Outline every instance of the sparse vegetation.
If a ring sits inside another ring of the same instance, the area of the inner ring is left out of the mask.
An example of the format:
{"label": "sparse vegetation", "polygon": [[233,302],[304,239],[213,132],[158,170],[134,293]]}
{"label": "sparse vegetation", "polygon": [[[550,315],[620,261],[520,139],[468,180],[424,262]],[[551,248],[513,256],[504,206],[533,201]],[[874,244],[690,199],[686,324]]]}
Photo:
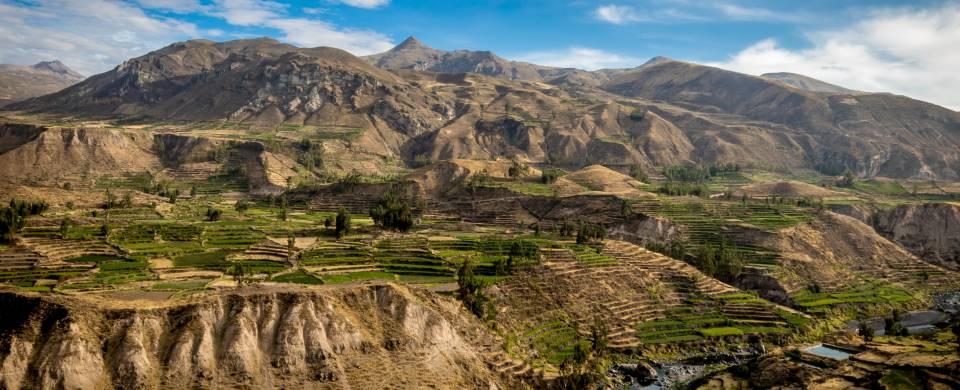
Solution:
{"label": "sparse vegetation", "polygon": [[342,238],[349,234],[351,230],[351,217],[348,211],[344,208],[340,208],[336,214],[335,229],[335,233],[338,238]]}

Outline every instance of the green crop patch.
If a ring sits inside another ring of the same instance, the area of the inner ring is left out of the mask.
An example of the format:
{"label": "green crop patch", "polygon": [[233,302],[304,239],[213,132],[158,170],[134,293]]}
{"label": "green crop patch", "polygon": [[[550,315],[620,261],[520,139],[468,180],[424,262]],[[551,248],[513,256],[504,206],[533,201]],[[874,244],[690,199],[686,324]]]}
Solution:
{"label": "green crop patch", "polygon": [[718,327],[714,328],[706,328],[698,329],[698,332],[702,335],[706,337],[714,337],[733,336],[742,335],[745,333],[742,329],[734,327]]}
{"label": "green crop patch", "polygon": [[230,254],[235,252],[223,250],[218,250],[216,251],[211,251],[194,253],[178,256],[173,259],[174,266],[180,268],[217,268],[215,269],[225,268],[231,264],[225,258]]}

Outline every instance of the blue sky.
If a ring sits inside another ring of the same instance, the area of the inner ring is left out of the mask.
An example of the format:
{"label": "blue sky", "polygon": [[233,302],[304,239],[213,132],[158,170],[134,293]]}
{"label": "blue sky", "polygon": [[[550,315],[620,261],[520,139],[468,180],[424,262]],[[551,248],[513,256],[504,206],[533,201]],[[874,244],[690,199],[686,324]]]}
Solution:
{"label": "blue sky", "polygon": [[438,49],[491,50],[507,58],[557,66],[569,66],[587,69],[636,66],[653,56],[660,55],[755,74],[777,71],[794,71],[860,90],[898,92],[951,107],[960,108],[960,79],[955,69],[960,69],[960,31],[960,1],[895,1],[825,0],[764,2],[744,0],[494,1],[324,0],[294,1],[239,0],[0,0],[0,63],[26,64],[56,58],[86,75],[106,71],[122,61],[179,40],[198,38],[223,40],[266,35],[300,46],[335,46],[361,56],[385,50],[411,35]]}

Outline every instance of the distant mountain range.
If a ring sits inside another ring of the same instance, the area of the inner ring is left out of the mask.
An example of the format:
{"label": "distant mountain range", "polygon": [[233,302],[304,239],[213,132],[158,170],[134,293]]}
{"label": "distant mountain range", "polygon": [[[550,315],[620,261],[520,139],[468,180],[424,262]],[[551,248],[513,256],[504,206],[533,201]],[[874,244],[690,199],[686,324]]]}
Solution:
{"label": "distant mountain range", "polygon": [[434,49],[411,37],[387,52],[360,58],[334,48],[298,48],[266,38],[221,42],[199,40],[180,42],[126,62],[62,91],[11,105],[6,109],[93,116],[123,116],[159,121],[223,121],[255,128],[273,128],[280,124],[326,126],[359,130],[349,145],[352,149],[405,160],[488,159],[503,157],[575,167],[597,164],[624,168],[637,164],[651,170],[657,166],[697,162],[735,162],[772,170],[813,169],[836,175],[849,168],[862,176],[960,179],[960,113],[903,96],[855,92],[800,75],[770,74],[759,77],[658,57],[636,68],[589,71],[510,61],[486,51],[445,51]]}
{"label": "distant mountain range", "polygon": [[61,62],[55,60],[40,62],[31,66],[22,66],[6,64],[0,64],[0,105],[33,97],[52,93],[83,80],[83,76],[72,70]]}

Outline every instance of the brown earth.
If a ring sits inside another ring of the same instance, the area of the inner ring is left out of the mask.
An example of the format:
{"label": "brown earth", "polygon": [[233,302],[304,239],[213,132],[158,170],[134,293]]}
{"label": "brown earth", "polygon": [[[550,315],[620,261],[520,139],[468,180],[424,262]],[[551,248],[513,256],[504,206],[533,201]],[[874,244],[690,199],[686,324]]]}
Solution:
{"label": "brown earth", "polygon": [[4,388],[184,388],[209,387],[382,388],[474,388],[503,387],[502,381],[486,364],[485,345],[493,345],[492,337],[455,302],[418,290],[395,284],[367,284],[350,287],[322,288],[256,288],[204,297],[188,303],[156,302],[152,305],[95,302],[69,297],[36,297],[7,292],[0,294],[7,314],[0,321],[6,331],[0,341]]}
{"label": "brown earth", "polygon": [[[386,55],[367,59],[392,70],[384,70],[342,51],[330,48],[295,48],[266,38],[224,42],[184,41],[127,61],[114,69],[59,92],[8,107],[15,110],[87,117],[117,116],[142,122],[235,124],[243,131],[274,129],[279,125],[330,127],[356,130],[358,135],[344,145],[368,158],[401,158],[406,161],[423,160],[516,158],[530,162],[548,162],[574,169],[598,163],[620,169],[637,164],[652,173],[654,166],[690,162],[733,162],[771,169],[818,169],[828,174],[838,174],[848,167],[861,176],[874,176],[958,179],[960,113],[900,96],[877,94],[828,94],[801,90],[770,80],[688,63],[660,60],[629,70],[587,72],[572,70],[555,70],[564,74],[551,80],[549,68],[501,63],[487,52],[458,53],[470,64],[487,63],[473,56],[488,57],[491,65],[470,65],[467,69],[451,68],[458,60],[412,41],[394,51],[396,65]],[[376,164],[360,165],[361,169],[377,171]],[[396,53],[412,48],[416,53]]]}
{"label": "brown earth", "polygon": [[857,285],[865,276],[899,284],[906,287],[911,287],[918,283],[933,285],[957,280],[957,275],[942,268],[925,262],[895,243],[878,234],[869,226],[851,217],[826,211],[813,221],[780,231],[765,238],[765,246],[780,251],[780,264],[786,272],[778,277],[787,292],[794,292],[816,283],[825,290],[830,291]]}
{"label": "brown earth", "polygon": [[960,270],[960,206],[946,203],[905,204],[888,210],[877,211],[872,218],[873,225],[877,232],[902,246],[916,255],[930,262],[955,270]]}
{"label": "brown earth", "polygon": [[740,188],[735,194],[737,196],[746,195],[752,197],[799,197],[822,198],[850,196],[848,194],[837,191],[830,190],[814,185],[802,182],[794,181],[777,181],[775,182],[766,182],[751,184]]}

